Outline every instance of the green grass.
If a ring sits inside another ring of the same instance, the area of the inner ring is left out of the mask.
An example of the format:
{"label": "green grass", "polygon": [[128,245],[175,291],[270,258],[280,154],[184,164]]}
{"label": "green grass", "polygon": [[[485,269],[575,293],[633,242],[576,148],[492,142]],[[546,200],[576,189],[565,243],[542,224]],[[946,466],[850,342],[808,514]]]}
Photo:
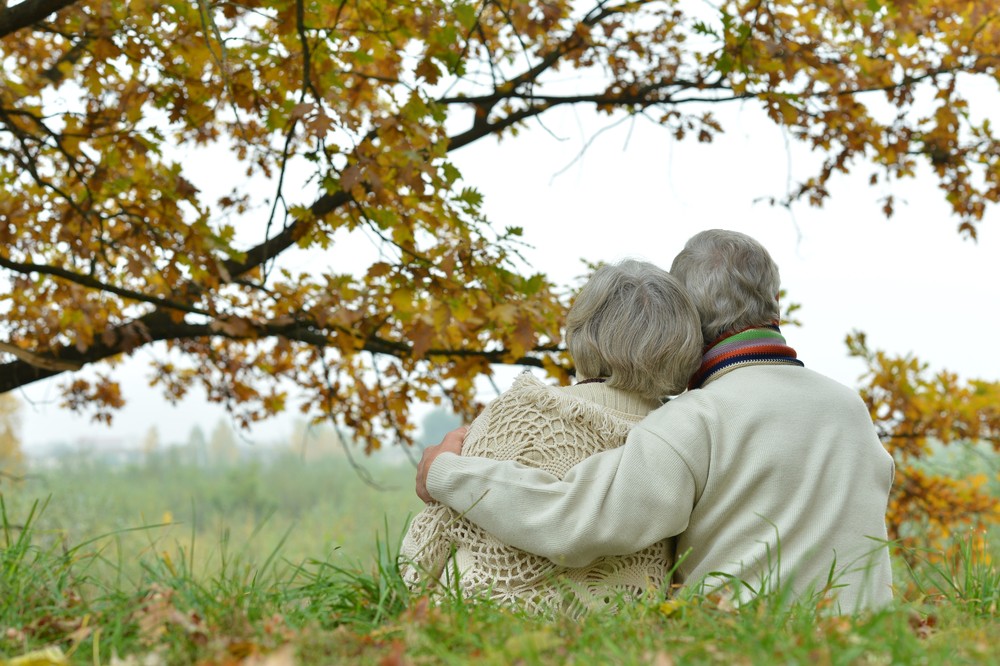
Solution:
{"label": "green grass", "polygon": [[[220,544],[227,543],[245,555],[260,559],[282,538],[287,539],[283,552],[294,555],[353,560],[367,559],[384,516],[389,516],[390,529],[401,532],[409,516],[423,506],[414,494],[412,465],[387,465],[365,460],[365,471],[380,488],[371,487],[341,456],[305,461],[290,452],[267,463],[253,460],[230,466],[202,467],[159,458],[147,464],[113,468],[85,458],[65,462],[58,469],[31,472],[24,484],[9,488],[5,494],[11,508],[22,514],[36,498],[49,498],[47,508],[36,527],[39,532],[66,543],[78,543],[99,534],[116,532],[124,552],[146,554],[170,548],[179,543],[192,547],[195,564],[210,568],[219,562]],[[122,535],[122,530],[155,525],[161,527]],[[131,561],[126,574],[136,571]]]}
{"label": "green grass", "polygon": [[374,467],[374,475],[399,489],[380,492],[362,483],[342,459],[306,463],[289,458],[266,465],[250,463],[223,470],[154,465],[118,470],[78,467],[36,474],[20,486],[0,488],[0,662],[51,647],[67,658],[40,663],[93,663],[224,664],[253,663],[253,658],[270,654],[275,663],[337,664],[590,664],[998,664],[1000,579],[995,533],[964,535],[947,555],[914,551],[896,559],[897,602],[885,610],[853,617],[831,617],[813,603],[787,604],[772,596],[736,610],[721,598],[683,594],[672,600],[654,597],[581,619],[532,617],[487,603],[408,593],[395,568],[395,551],[408,515],[420,507],[412,495],[412,468]]}

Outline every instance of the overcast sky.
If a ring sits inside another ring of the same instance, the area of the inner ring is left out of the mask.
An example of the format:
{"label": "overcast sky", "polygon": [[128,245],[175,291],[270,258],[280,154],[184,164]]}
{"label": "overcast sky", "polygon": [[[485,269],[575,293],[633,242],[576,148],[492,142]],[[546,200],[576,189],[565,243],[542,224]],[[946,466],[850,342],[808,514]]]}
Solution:
{"label": "overcast sky", "polygon": [[[930,177],[892,186],[899,201],[895,217],[885,220],[878,200],[887,190],[867,185],[867,170],[834,181],[831,200],[820,210],[801,204],[788,211],[756,200],[785,194],[795,176],[807,176],[817,159],[793,144],[751,106],[717,109],[728,134],[711,145],[675,141],[668,132],[645,121],[627,122],[598,135],[608,122],[585,109],[567,110],[546,117],[517,138],[476,143],[453,154],[468,183],[484,192],[486,213],[497,226],[523,226],[528,247],[523,254],[534,268],[565,284],[584,273],[580,259],[614,261],[627,257],[645,259],[666,267],[690,235],[706,228],[731,228],[755,236],[770,250],[779,265],[789,298],[803,306],[798,315],[804,326],[782,331],[806,365],[846,384],[855,386],[863,365],[848,358],[844,338],[853,328],[867,332],[870,345],[898,354],[914,353],[937,369],[951,369],[964,378],[1000,379],[1000,356],[987,350],[1000,325],[997,294],[1000,283],[1000,211],[990,210],[977,243],[959,237],[942,195]],[[156,426],[163,442],[183,441],[196,423],[208,432],[224,414],[197,394],[173,408],[146,387],[142,350],[116,371],[129,402],[110,429],[59,408],[55,382],[43,382],[23,389],[23,440],[30,446],[85,437],[138,443],[150,426]],[[288,433],[292,416],[249,432],[249,441],[266,441]],[[336,246],[315,265],[343,265],[351,260],[347,249]],[[504,372],[500,381],[503,389],[514,373]]]}

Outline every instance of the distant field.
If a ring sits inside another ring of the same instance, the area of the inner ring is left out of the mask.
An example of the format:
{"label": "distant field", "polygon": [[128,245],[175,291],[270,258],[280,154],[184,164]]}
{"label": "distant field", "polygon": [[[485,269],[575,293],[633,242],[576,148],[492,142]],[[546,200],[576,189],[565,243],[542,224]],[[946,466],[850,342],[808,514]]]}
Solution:
{"label": "distant field", "polygon": [[369,564],[378,538],[398,541],[409,517],[423,506],[413,492],[414,468],[410,463],[388,464],[361,457],[359,471],[352,468],[344,456],[330,456],[306,461],[290,452],[267,461],[253,460],[226,465],[200,466],[160,458],[145,464],[110,466],[80,458],[53,469],[32,471],[21,485],[2,488],[9,516],[24,517],[36,500],[42,509],[35,523],[36,534],[72,545],[107,534],[94,543],[107,561],[97,567],[118,574],[119,559],[125,571],[132,574],[137,566],[137,555],[182,549],[193,554],[196,570],[207,574],[219,565],[224,544],[230,554],[261,562],[280,546],[280,557],[296,563],[306,558],[329,559],[334,562]]}

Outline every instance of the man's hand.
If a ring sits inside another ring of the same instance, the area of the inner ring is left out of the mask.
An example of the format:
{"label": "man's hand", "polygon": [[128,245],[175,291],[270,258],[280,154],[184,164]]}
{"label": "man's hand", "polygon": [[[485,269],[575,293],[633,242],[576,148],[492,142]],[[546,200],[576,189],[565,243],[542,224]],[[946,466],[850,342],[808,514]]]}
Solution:
{"label": "man's hand", "polygon": [[425,504],[434,501],[426,489],[427,476],[432,463],[437,456],[446,452],[460,455],[465,436],[469,428],[463,426],[448,433],[438,445],[431,446],[424,449],[421,459],[418,465],[416,479],[416,494]]}

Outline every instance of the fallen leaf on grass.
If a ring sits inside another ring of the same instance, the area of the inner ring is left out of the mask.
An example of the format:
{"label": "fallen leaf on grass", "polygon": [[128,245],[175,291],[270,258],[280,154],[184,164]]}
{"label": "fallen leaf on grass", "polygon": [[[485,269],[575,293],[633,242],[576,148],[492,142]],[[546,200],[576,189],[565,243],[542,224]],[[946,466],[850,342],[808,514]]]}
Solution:
{"label": "fallen leaf on grass", "polygon": [[418,598],[406,608],[400,617],[401,623],[409,625],[424,626],[441,620],[442,614],[440,607],[432,603],[429,596],[425,595]]}
{"label": "fallen leaf on grass", "polygon": [[910,614],[908,619],[909,625],[918,638],[926,638],[936,631],[937,623],[937,617],[932,614],[925,616],[915,612]]}
{"label": "fallen leaf on grass", "polygon": [[274,651],[267,654],[256,654],[251,656],[243,661],[241,666],[294,666],[295,662],[294,655],[294,647],[290,644],[285,644]]}
{"label": "fallen leaf on grass", "polygon": [[838,615],[818,619],[814,629],[817,636],[823,638],[825,643],[832,636],[846,637],[849,642],[851,639],[854,626],[850,618],[844,616]]}
{"label": "fallen leaf on grass", "polygon": [[720,593],[711,594],[705,597],[705,601],[707,602],[709,607],[716,611],[728,614],[735,614],[738,610],[733,600],[732,595],[725,592],[718,592]]}
{"label": "fallen leaf on grass", "polygon": [[69,662],[67,658],[61,650],[57,648],[47,648],[30,652],[18,657],[0,661],[0,666],[69,666]]}
{"label": "fallen leaf on grass", "polygon": [[269,636],[276,636],[290,642],[297,637],[297,633],[287,625],[285,618],[281,615],[276,613],[264,621],[264,632]]}
{"label": "fallen leaf on grass", "polygon": [[243,662],[260,654],[260,646],[255,642],[247,640],[240,640],[232,639],[227,642],[226,650],[229,655]]}
{"label": "fallen leaf on grass", "polygon": [[688,605],[687,601],[676,599],[669,599],[659,604],[657,608],[660,614],[666,617],[671,617]]}
{"label": "fallen leaf on grass", "polygon": [[676,661],[668,654],[662,651],[658,651],[654,654],[647,652],[644,656],[644,661],[651,666],[674,666]]}
{"label": "fallen leaf on grass", "polygon": [[142,605],[133,614],[133,620],[138,623],[140,639],[147,645],[155,644],[166,632],[169,626],[173,625],[181,628],[187,634],[195,637],[204,639],[208,632],[198,615],[192,612],[186,613],[182,612],[172,604],[173,590],[154,584],[148,594],[144,597]]}
{"label": "fallen leaf on grass", "polygon": [[118,657],[117,652],[113,650],[109,664],[109,666],[166,666],[166,661],[160,652],[155,651],[140,655],[131,654],[123,658]]}
{"label": "fallen leaf on grass", "polygon": [[93,633],[93,627],[84,625],[66,635],[66,640],[67,640],[74,645],[76,645],[88,637]]}
{"label": "fallen leaf on grass", "polygon": [[391,645],[391,652],[387,655],[379,662],[379,666],[408,666],[412,663],[406,658],[405,651],[406,647],[404,642],[400,640],[394,640]]}
{"label": "fallen leaf on grass", "polygon": [[28,639],[25,633],[22,629],[14,627],[9,627],[4,630],[3,634],[8,641],[12,643],[23,643]]}
{"label": "fallen leaf on grass", "polygon": [[512,658],[533,656],[554,648],[562,644],[561,639],[547,630],[537,630],[513,635],[504,642],[504,652]]}
{"label": "fallen leaf on grass", "polygon": [[88,634],[89,614],[82,617],[63,617],[49,614],[35,620],[23,628],[26,633],[37,637],[44,634],[64,636],[72,641],[75,636],[81,640]]}

